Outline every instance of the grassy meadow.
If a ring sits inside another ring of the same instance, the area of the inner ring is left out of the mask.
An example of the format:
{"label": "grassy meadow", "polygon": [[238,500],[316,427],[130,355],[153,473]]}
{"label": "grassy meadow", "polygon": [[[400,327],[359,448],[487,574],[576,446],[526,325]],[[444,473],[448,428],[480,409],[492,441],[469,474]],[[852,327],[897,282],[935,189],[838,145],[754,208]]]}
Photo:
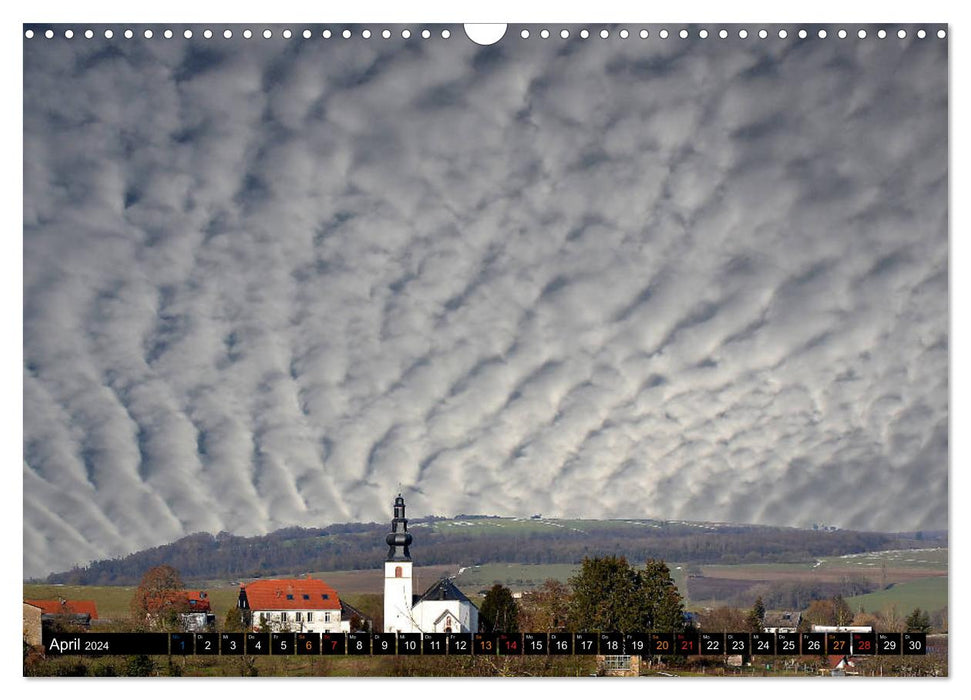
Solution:
{"label": "grassy meadow", "polygon": [[862,608],[868,611],[879,611],[894,605],[899,611],[908,612],[916,608],[931,612],[939,610],[948,605],[948,581],[946,577],[929,577],[898,584],[886,589],[863,595],[850,597],[845,600],[854,611]]}

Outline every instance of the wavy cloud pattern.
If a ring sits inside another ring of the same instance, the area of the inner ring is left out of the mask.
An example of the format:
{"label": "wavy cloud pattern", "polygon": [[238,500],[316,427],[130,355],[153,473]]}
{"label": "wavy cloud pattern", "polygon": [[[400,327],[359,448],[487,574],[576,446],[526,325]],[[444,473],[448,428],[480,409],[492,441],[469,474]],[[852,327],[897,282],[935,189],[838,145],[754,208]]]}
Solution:
{"label": "wavy cloud pattern", "polygon": [[697,39],[521,40],[515,28],[496,47],[475,47],[456,27],[451,39],[275,39],[160,39],[30,39],[24,53],[24,458],[25,576],[167,542],[194,531],[256,534],[287,526],[388,518],[390,498],[402,488],[414,514],[480,513],[592,517],[654,517],[897,530],[947,527],[948,414],[947,47],[941,40]]}

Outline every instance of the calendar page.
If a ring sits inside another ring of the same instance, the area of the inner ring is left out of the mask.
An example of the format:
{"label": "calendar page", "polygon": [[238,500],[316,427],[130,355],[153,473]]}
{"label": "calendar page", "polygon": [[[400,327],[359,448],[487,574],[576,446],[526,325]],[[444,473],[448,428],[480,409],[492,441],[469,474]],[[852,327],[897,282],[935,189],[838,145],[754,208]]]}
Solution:
{"label": "calendar page", "polygon": [[719,677],[942,676],[948,675],[949,251],[949,28],[948,24],[540,23],[491,25],[364,23],[67,24],[23,24],[23,540],[24,676],[143,676]]}

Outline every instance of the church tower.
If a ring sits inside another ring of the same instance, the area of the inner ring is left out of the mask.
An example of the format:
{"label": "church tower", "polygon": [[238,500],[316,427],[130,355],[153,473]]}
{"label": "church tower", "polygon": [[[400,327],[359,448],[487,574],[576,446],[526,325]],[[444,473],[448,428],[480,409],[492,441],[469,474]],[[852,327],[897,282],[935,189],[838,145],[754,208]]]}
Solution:
{"label": "church tower", "polygon": [[412,608],[412,564],[409,549],[413,536],[408,532],[404,500],[400,493],[394,501],[392,530],[385,539],[389,549],[384,569],[385,578],[384,593],[384,632],[419,632],[413,621]]}

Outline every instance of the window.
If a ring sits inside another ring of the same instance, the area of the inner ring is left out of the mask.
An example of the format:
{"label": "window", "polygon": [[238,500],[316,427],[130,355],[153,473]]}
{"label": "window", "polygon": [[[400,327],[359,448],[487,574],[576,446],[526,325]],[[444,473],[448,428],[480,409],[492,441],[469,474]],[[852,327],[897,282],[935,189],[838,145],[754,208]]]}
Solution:
{"label": "window", "polygon": [[396,567],[395,568],[395,578],[401,578],[402,576],[402,567],[398,566]]}
{"label": "window", "polygon": [[321,596],[323,600],[329,600],[329,594],[322,594]]}
{"label": "window", "polygon": [[604,657],[604,669],[610,671],[625,671],[630,670],[631,664],[631,657],[626,655],[608,655]]}
{"label": "window", "polygon": [[308,623],[313,621],[313,612],[307,612],[306,616],[306,620]]}
{"label": "window", "polygon": [[294,618],[296,622],[301,622],[302,620],[302,613],[300,612],[295,612],[295,614]]}
{"label": "window", "polygon": [[282,622],[286,622],[287,620],[287,612],[281,612],[280,615],[280,619]]}
{"label": "window", "polygon": [[329,612],[325,612],[324,615],[324,621],[326,622],[330,622],[330,614]]}
{"label": "window", "polygon": [[266,617],[265,613],[261,612],[259,614],[259,619],[261,623],[265,622],[266,621]]}
{"label": "window", "polygon": [[293,594],[287,594],[286,596],[287,600],[293,600],[294,598]]}
{"label": "window", "polygon": [[305,594],[302,596],[304,600],[308,600],[310,599],[310,595],[305,593]]}

